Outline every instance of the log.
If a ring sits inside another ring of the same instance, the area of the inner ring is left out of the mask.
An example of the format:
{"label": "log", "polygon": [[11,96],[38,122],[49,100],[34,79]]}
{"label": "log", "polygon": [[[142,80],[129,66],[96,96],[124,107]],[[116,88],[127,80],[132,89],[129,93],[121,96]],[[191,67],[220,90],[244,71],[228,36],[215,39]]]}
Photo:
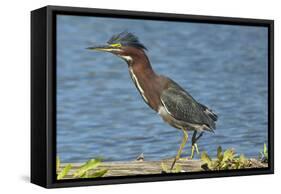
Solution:
{"label": "log", "polygon": [[[172,159],[164,159],[166,160],[154,161],[133,161],[111,162],[102,162],[97,168],[92,171],[94,172],[102,169],[106,169],[109,171],[103,177],[125,176],[142,175],[155,174],[159,174],[163,173],[162,163],[169,168],[174,160]],[[182,158],[175,163],[181,167],[181,172],[191,172],[206,171],[201,167],[203,163],[201,160],[193,160]],[[69,179],[73,178],[72,175],[83,163],[72,163],[72,168],[69,172],[67,176],[64,177],[64,179]],[[263,168],[267,167],[267,164],[261,162],[255,159],[249,159],[252,165],[251,168]],[[63,163],[57,173],[59,173],[67,164]]]}

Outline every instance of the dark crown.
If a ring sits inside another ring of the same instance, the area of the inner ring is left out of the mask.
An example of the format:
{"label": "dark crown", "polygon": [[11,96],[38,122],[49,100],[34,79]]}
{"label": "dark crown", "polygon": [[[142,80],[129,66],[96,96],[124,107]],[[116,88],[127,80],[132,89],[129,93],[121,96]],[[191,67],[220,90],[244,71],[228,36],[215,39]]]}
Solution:
{"label": "dark crown", "polygon": [[132,46],[138,48],[144,49],[147,50],[147,49],[143,44],[139,42],[138,38],[133,34],[129,32],[122,32],[116,35],[113,35],[107,43],[110,44],[120,44],[126,46]]}

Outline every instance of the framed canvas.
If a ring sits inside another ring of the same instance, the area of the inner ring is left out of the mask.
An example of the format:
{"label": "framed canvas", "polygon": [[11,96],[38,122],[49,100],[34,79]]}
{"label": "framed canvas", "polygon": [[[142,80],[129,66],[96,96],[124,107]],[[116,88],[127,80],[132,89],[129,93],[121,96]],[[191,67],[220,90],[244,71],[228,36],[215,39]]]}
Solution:
{"label": "framed canvas", "polygon": [[31,12],[31,182],[47,188],[141,182],[267,174],[274,173],[273,120],[273,44],[274,22],[269,20],[143,12],[67,7],[47,6]]}

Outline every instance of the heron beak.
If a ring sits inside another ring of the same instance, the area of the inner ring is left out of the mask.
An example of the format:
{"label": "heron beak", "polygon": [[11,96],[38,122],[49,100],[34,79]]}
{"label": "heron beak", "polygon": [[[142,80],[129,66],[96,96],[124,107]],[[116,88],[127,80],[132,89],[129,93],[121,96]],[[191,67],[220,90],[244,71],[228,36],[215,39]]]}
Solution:
{"label": "heron beak", "polygon": [[90,50],[99,51],[105,51],[109,52],[112,51],[113,48],[109,45],[101,45],[99,46],[94,46],[86,48],[86,49]]}

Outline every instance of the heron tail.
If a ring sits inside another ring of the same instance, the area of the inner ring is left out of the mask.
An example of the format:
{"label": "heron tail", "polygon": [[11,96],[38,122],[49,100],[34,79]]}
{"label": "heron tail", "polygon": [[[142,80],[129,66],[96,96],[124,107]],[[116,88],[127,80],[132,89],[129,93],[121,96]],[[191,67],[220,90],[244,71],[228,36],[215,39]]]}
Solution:
{"label": "heron tail", "polygon": [[209,117],[214,121],[217,121],[218,119],[218,115],[216,114],[210,109],[204,105],[202,104],[199,105],[203,108],[204,111],[208,116]]}

